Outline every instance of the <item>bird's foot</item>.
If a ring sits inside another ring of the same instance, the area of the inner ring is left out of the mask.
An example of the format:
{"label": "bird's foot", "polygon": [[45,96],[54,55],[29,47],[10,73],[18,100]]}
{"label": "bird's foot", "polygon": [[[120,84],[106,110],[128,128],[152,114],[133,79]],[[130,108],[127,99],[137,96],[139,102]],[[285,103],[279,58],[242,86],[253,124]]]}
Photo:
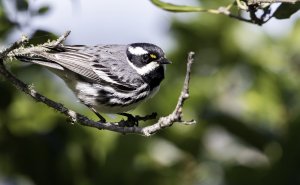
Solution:
{"label": "bird's foot", "polygon": [[151,115],[141,116],[138,115],[134,116],[133,115],[126,113],[118,113],[119,115],[126,116],[127,118],[127,120],[122,120],[119,125],[125,127],[129,127],[138,126],[140,120],[141,121],[145,121],[153,119],[155,119],[157,115],[157,113],[153,112],[155,113],[149,114]]}
{"label": "bird's foot", "polygon": [[120,115],[127,117],[127,120],[122,120],[119,125],[123,127],[131,127],[138,126],[138,124],[139,120],[137,119],[136,118],[136,117],[130,114],[126,113],[117,113]]}

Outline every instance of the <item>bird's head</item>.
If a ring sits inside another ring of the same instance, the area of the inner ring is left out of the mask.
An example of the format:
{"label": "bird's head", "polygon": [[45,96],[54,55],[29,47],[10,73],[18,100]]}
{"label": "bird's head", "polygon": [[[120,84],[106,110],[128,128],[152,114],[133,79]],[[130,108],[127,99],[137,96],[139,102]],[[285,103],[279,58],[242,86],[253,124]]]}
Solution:
{"label": "bird's head", "polygon": [[171,63],[167,58],[166,60],[165,54],[161,48],[153,44],[147,43],[135,43],[128,45],[126,53],[128,60],[129,64],[141,75],[146,75],[162,66],[165,66],[165,64],[171,64]]}

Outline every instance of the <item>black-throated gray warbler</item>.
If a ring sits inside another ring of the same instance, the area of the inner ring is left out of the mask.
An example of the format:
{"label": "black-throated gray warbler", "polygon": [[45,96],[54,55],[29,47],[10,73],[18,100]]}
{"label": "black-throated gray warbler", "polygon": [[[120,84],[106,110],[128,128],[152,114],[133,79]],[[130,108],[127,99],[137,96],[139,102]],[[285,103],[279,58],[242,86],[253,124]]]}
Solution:
{"label": "black-throated gray warbler", "polygon": [[80,101],[91,109],[104,121],[106,120],[97,112],[106,113],[120,113],[127,116],[126,112],[133,109],[144,100],[154,95],[159,88],[161,82],[164,78],[165,64],[171,64],[165,57],[165,54],[161,48],[155,45],[147,43],[134,43],[129,45],[98,45],[94,46],[74,45],[60,45],[53,47],[48,47],[43,51],[33,51],[26,54],[16,54],[16,58],[25,62],[29,62],[45,66],[49,68],[66,82],[68,86],[75,94]]}

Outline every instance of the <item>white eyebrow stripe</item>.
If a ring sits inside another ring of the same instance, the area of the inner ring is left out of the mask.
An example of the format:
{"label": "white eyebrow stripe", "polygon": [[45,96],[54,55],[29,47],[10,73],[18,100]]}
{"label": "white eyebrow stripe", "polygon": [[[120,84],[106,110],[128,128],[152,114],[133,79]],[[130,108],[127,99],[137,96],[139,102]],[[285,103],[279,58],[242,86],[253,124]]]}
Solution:
{"label": "white eyebrow stripe", "polygon": [[129,52],[134,55],[141,55],[148,54],[148,51],[145,50],[141,47],[135,47],[129,46],[128,49]]}

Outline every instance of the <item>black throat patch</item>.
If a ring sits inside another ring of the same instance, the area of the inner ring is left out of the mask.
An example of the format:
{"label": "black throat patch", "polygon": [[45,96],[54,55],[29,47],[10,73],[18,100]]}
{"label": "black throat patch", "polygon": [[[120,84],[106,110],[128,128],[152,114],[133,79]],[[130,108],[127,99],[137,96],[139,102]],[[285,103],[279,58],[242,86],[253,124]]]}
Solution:
{"label": "black throat patch", "polygon": [[144,78],[145,82],[149,84],[150,88],[150,90],[153,90],[154,88],[159,86],[161,82],[164,78],[164,70],[163,66],[159,66],[159,67],[149,73],[144,76],[143,75],[143,80]]}

